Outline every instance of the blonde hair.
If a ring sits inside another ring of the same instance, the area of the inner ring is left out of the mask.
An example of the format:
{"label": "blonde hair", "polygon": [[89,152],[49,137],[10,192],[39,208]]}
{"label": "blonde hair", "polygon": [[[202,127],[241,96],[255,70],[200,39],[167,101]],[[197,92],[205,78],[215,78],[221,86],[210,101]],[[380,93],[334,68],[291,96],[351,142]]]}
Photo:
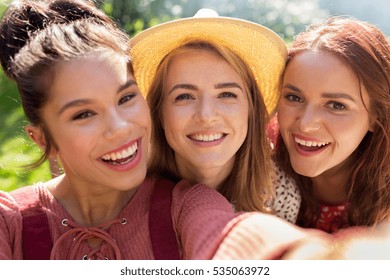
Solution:
{"label": "blonde hair", "polygon": [[160,176],[164,173],[168,173],[180,178],[175,161],[175,153],[167,142],[161,123],[164,82],[168,69],[170,60],[177,54],[192,50],[202,50],[212,52],[226,60],[240,76],[244,82],[249,104],[248,127],[248,134],[243,144],[237,152],[234,166],[231,172],[218,189],[235,207],[239,211],[256,211],[269,212],[269,204],[273,198],[272,179],[272,162],[269,142],[265,132],[269,117],[264,101],[255,81],[253,74],[244,62],[228,48],[203,41],[192,41],[170,52],[160,64],[147,96],[147,100],[151,110],[153,129],[149,171],[151,176]]}

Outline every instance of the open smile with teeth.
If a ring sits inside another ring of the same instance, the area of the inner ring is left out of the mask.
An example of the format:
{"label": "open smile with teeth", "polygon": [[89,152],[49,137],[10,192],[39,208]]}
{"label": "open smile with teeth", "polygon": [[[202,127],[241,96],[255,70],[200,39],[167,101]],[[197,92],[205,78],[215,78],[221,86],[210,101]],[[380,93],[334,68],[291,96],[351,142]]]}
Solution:
{"label": "open smile with teeth", "polygon": [[120,165],[125,164],[129,162],[136,156],[138,148],[138,144],[136,141],[134,144],[127,148],[120,151],[115,152],[104,155],[101,158],[104,162],[109,164],[116,165]]}
{"label": "open smile with teeth", "polygon": [[207,134],[209,135],[203,134],[199,134],[189,135],[188,137],[193,140],[203,142],[210,142],[218,140],[224,137],[226,135],[222,133],[215,133],[213,134]]}
{"label": "open smile with teeth", "polygon": [[308,141],[294,137],[295,142],[296,142],[301,149],[307,151],[316,151],[321,149],[325,147],[331,143],[329,142],[324,142]]}

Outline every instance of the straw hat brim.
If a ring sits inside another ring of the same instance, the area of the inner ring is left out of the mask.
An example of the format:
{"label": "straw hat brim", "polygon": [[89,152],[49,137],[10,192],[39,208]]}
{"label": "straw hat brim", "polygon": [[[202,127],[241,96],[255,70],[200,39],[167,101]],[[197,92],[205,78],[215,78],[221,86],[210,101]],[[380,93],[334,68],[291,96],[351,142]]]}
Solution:
{"label": "straw hat brim", "polygon": [[175,20],[152,27],[143,31],[131,39],[130,44],[131,44],[130,53],[135,72],[135,78],[142,94],[146,96],[159,65],[165,56],[173,50],[191,41],[198,40],[208,41],[218,45],[223,45],[235,53],[248,65],[252,72],[267,107],[268,112],[274,112],[279,98],[279,89],[281,77],[287,57],[287,50],[284,41],[273,31],[261,25],[244,20],[234,18],[222,17],[199,18],[193,17]]}

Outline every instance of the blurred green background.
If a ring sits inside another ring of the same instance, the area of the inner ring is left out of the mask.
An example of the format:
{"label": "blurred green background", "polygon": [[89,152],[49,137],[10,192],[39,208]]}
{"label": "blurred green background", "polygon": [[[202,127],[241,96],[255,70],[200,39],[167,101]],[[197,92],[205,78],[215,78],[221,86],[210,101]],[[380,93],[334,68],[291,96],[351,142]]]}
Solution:
{"label": "blurred green background", "polygon": [[[292,40],[293,36],[304,29],[306,25],[322,20],[329,15],[351,15],[370,22],[378,26],[388,35],[390,34],[390,23],[387,19],[390,8],[390,1],[386,0],[270,0],[203,0],[198,1],[182,0],[109,0],[96,2],[98,6],[115,19],[131,35],[151,26],[176,18],[189,17],[194,15],[199,8],[213,8],[222,16],[230,16],[250,20],[264,25],[272,29],[288,42]],[[0,70],[0,189],[9,191],[19,187],[51,179],[48,162],[33,171],[25,167],[40,156],[40,150],[29,140],[24,131],[24,127],[27,123],[24,116],[19,97],[15,84],[7,79]],[[0,0],[0,17],[11,0]]]}

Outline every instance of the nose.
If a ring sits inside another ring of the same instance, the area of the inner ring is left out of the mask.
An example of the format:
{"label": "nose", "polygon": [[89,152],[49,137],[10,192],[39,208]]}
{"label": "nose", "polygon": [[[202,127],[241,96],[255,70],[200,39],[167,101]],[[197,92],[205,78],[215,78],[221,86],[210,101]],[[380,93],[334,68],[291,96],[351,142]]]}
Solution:
{"label": "nose", "polygon": [[212,99],[213,98],[204,98],[200,100],[199,101],[196,107],[196,111],[194,117],[197,121],[207,123],[212,122],[216,120],[218,114],[218,110],[217,105]]}
{"label": "nose", "polygon": [[306,106],[302,112],[299,117],[299,126],[301,131],[304,132],[309,132],[319,130],[321,127],[321,118],[320,114],[316,108],[312,106]]}
{"label": "nose", "polygon": [[129,135],[131,127],[131,122],[125,118],[121,113],[116,110],[111,110],[113,111],[109,111],[106,115],[104,135],[105,138],[111,140],[118,138],[122,138],[128,135]]}

